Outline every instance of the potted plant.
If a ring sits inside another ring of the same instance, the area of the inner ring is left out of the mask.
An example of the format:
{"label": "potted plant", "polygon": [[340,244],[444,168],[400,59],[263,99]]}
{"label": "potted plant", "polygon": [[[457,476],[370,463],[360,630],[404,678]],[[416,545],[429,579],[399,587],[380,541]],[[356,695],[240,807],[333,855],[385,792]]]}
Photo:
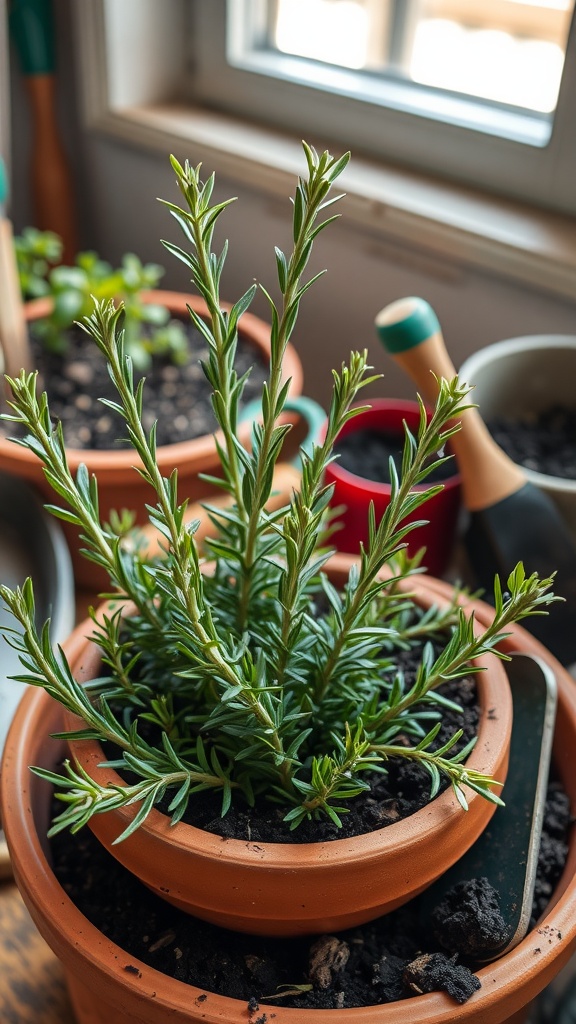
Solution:
{"label": "potted plant", "polygon": [[[336,458],[326,467],[325,482],[332,486],[331,506],[338,509],[334,539],[339,551],[356,554],[368,540],[368,508],[373,504],[377,518],[381,518],[389,502],[392,489],[390,477],[390,458],[398,472],[401,463],[405,423],[412,432],[417,431],[421,410],[416,402],[389,398],[371,400],[370,408],[363,410],[345,425],[335,443]],[[447,570],[455,545],[460,505],[460,478],[453,460],[448,460],[437,468],[429,481],[441,479],[443,487],[426,502],[426,521],[407,539],[409,555],[415,556],[421,548],[425,549],[424,564],[432,576],[441,578]],[[411,521],[418,521],[422,514],[417,508],[411,515]]]}
{"label": "potted plant", "polygon": [[521,466],[528,481],[549,495],[554,501],[576,541],[576,467],[574,461],[574,438],[576,411],[573,383],[576,366],[576,336],[547,334],[506,339],[484,347],[468,357],[461,367],[460,376],[474,386],[474,395],[482,415],[495,439],[511,458]]}
{"label": "potted plant", "polygon": [[[165,474],[178,467],[182,495],[197,500],[215,492],[215,486],[200,478],[218,473],[217,445],[222,439],[214,436],[208,388],[195,361],[187,368],[192,335],[201,340],[190,321],[189,307],[201,320],[209,315],[203,296],[162,290],[156,288],[164,270],[156,264],[143,265],[136,255],[126,253],[119,268],[114,268],[91,251],[78,254],[74,266],[56,266],[60,249],[58,236],[29,229],[16,241],[22,290],[26,296],[35,296],[25,303],[24,312],[46,362],[50,388],[73,388],[72,399],[63,392],[59,399],[62,418],[78,406],[81,423],[67,441],[67,458],[74,476],[82,464],[99,478],[100,514],[106,519],[126,509],[138,524],[146,522],[146,504],[153,494],[134,467],[133,451],[116,445],[121,428],[98,402],[101,394],[90,395],[92,369],[79,364],[80,344],[74,347],[68,379],[62,369],[74,323],[91,311],[94,299],[123,301],[125,344],[137,372],[160,382],[168,364],[173,363],[172,377],[162,387],[166,394],[161,417],[170,439],[159,441],[157,459]],[[53,493],[36,455],[26,448],[13,445],[5,433],[0,433],[0,469],[31,481],[48,500]],[[263,377],[270,353],[270,326],[246,310],[239,327],[240,344],[254,353],[253,361],[259,363]],[[81,544],[76,528],[65,522],[64,529],[73,558],[77,585],[93,592],[107,583],[105,574],[79,555]],[[294,346],[288,345],[284,367],[292,397],[301,394],[302,367]],[[242,422],[238,431],[245,444],[250,436],[250,422]],[[199,423],[176,405],[187,400]],[[203,400],[191,398],[200,387]],[[173,430],[182,420],[181,435]],[[184,379],[176,366],[184,364]],[[100,424],[105,430],[100,439]],[[107,380],[103,364],[102,377]]]}
{"label": "potted plant", "polygon": [[[66,980],[79,1024],[124,1024],[135,1019],[141,1024],[162,1024],[168,1018],[183,1024],[243,1024],[263,1018],[283,1024],[337,1024],[343,1018],[343,1010],[313,1010],[292,1008],[262,1000],[257,1011],[253,1003],[223,996],[169,977],[126,951],[99,931],[73,903],[54,875],[46,838],[50,813],[50,785],[28,771],[30,762],[55,771],[64,754],[62,741],[51,740],[47,734],[62,729],[60,708],[44,694],[33,691],[26,695],[10,738],[0,782],[11,838],[12,863],[21,892],[37,927],[64,965]],[[344,1009],[350,1024],[428,1024],[432,1020],[439,1024],[483,1024],[484,1020],[521,1024],[525,1019],[524,1009],[568,962],[576,943],[575,892],[576,845],[572,836],[568,858],[550,907],[535,929],[510,953],[476,972],[483,985],[465,1005],[458,1005],[444,993],[434,992],[396,1003]],[[556,672],[559,685],[559,701],[553,761],[575,807],[576,793],[572,754],[576,740],[576,695],[573,682],[555,659],[521,627],[511,627],[510,636],[503,643],[504,650],[532,653],[544,658]],[[488,622],[494,610],[480,602],[475,602],[475,612]],[[432,591],[439,583],[427,577],[422,585]],[[445,584],[438,585],[446,594],[451,589]]]}
{"label": "potted plant", "polygon": [[[497,788],[506,772],[511,700],[498,658],[481,672],[514,622],[550,604],[549,581],[525,577],[520,565],[481,626],[458,603],[457,593],[442,601],[431,587],[418,588],[414,564],[403,555],[405,538],[415,526],[404,518],[437,489],[413,490],[429,470],[429,457],[452,436],[467,393],[457,380],[441,382],[437,405],[429,422],[423,406],[416,437],[407,431],[401,479],[394,478],[390,503],[379,523],[372,514],[368,543],[351,567],[330,569],[324,517],[330,494],[322,479],[337,434],[357,409],[353,402],[369,378],[366,353],[355,353],[335,377],[326,438],[302,456],[302,484],[285,509],[265,513],[276,459],[288,427],[279,423],[287,391],[281,363],[297,314],[313,239],[330,220],[320,221],[332,184],[348,162],[305,147],[309,177],[299,182],[294,202],[294,249],[290,256],[275,250],[282,303],[271,300],[271,369],[249,450],[240,445],[235,428],[241,387],[232,369],[236,325],[253,289],[228,314],[221,311],[217,290],[220,264],[209,255],[213,226],[222,206],[212,207],[198,169],[172,161],[188,208],[174,212],[186,225],[193,252],[184,255],[211,311],[210,325],[203,325],[210,352],[208,367],[223,444],[219,450],[224,490],[233,496],[233,508],[212,513],[218,534],[206,543],[212,565],[202,563],[177,494],[177,477],[164,478],[155,458],[154,433],[142,429],[141,387],[135,385],[112,303],[97,306],[86,327],[107,356],[129,435],[158,501],[149,514],[165,540],[165,558],[149,563],[97,516],[97,482],[82,472],[75,483],[66,465],[61,429],[52,425],[47,401],[37,397],[31,375],[12,380],[14,418],[28,426],[27,444],[41,457],[66,509],[53,509],[83,530],[87,554],[108,571],[115,597],[56,654],[35,627],[32,585],[0,593],[24,629],[11,640],[23,652],[23,678],[40,689],[29,693],[10,736],[2,776],[2,807],[17,880],[43,933],[62,956],[71,953],[69,985],[80,1021],[243,1020],[255,1009],[168,981],[133,965],[72,911],[71,940],[54,923],[69,903],[47,866],[43,830],[48,828],[50,794],[54,784],[65,806],[52,825],[53,832],[88,823],[117,856],[164,897],[207,919],[250,932],[296,935],[365,921],[404,901],[438,875],[472,843],[498,804]],[[335,838],[364,795],[371,796],[393,761],[421,764],[423,807],[410,817],[366,833],[365,823]],[[240,801],[255,816],[277,805],[276,824],[302,844],[219,837],[181,819],[210,790],[224,819]],[[476,736],[458,747],[459,731],[435,743],[448,708],[456,703],[440,685],[475,674],[481,716]],[[74,760],[59,774],[60,745],[41,735],[40,721],[61,732],[63,710]],[[397,667],[403,649],[416,650],[418,665],[412,678]],[[357,1021],[392,1020],[380,1006],[358,1010]],[[454,1019],[452,1009],[433,1003],[437,1022]],[[278,1020],[301,1021],[301,1011],[277,1009]],[[35,776],[24,783],[21,765],[36,761]],[[160,868],[160,885],[149,872],[151,860]],[[98,1008],[89,994],[99,990]]]}

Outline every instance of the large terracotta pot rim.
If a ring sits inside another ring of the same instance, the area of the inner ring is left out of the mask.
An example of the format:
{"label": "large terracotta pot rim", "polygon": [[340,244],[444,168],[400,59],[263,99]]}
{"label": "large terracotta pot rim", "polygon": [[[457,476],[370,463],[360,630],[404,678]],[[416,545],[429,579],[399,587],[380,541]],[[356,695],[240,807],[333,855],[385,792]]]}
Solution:
{"label": "large terracotta pot rim", "polygon": [[[30,778],[25,754],[41,723],[51,729],[50,712],[56,709],[46,694],[32,689],[24,698],[9,740],[1,783],[6,828],[17,880],[36,925],[58,955],[68,961],[68,970],[97,994],[105,976],[118,991],[122,985],[122,1000],[134,1000],[129,1009],[145,1024],[166,1019],[167,1014],[178,1024],[202,1020],[206,1024],[246,1024],[246,1003],[183,984],[145,965],[105,938],[78,910],[60,886],[49,867],[30,813]],[[575,877],[576,848],[573,839],[568,861],[558,887],[556,903],[546,913],[539,925],[510,953],[478,971],[483,986],[464,1006],[457,1006],[443,993],[427,994],[396,1003],[346,1009],[346,1019],[359,1024],[397,1024],[399,1016],[410,1024],[446,1024],[457,1021],[471,1021],[475,1024],[499,1024],[541,991],[568,960],[576,942]],[[573,682],[544,649],[517,626],[507,644],[508,651],[518,648],[544,655],[559,676],[559,722],[576,719],[576,699]],[[274,1011],[277,1024],[299,1024],[309,1020],[317,1024],[334,1024],[342,1019],[342,1010],[301,1010],[261,1004],[260,1009]],[[125,972],[126,962],[138,969],[139,975]],[[160,1008],[157,1017],[152,1007]]]}
{"label": "large terracotta pot rim", "polygon": [[[121,475],[140,463],[132,449],[114,450],[75,449],[67,447],[66,452],[71,471],[75,473],[80,464],[85,464],[91,472],[97,473],[100,483],[106,482],[117,475]],[[214,460],[214,438],[223,440],[219,430],[196,438],[157,447],[157,465],[162,469],[191,458],[198,459],[198,471],[203,471],[202,459],[210,466]],[[143,292],[144,299],[164,305],[173,312],[186,316],[188,305],[198,313],[206,313],[206,302],[198,295],[171,291],[155,290]],[[252,342],[264,360],[269,359],[269,325],[253,314],[246,312],[239,320],[240,333]],[[0,436],[0,450],[3,460],[15,460],[28,471],[29,476],[38,477],[38,457],[28,450],[16,445],[4,436]],[[302,368],[293,346],[289,343],[284,360],[284,378],[291,378],[290,395],[299,394],[302,387]],[[50,300],[42,298],[25,303],[25,312],[28,320],[38,319],[46,313]],[[247,442],[250,434],[251,424],[240,424],[239,432],[241,439]],[[230,304],[222,303],[222,309],[230,310]]]}

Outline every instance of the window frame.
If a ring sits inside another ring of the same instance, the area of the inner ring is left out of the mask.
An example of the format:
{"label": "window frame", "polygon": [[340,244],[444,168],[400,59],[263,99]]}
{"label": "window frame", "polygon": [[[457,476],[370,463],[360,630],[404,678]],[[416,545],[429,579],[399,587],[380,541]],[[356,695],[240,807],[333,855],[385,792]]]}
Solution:
{"label": "window frame", "polygon": [[[293,189],[294,176],[305,171],[300,141],[304,132],[291,133],[246,117],[223,113],[184,95],[182,84],[190,70],[190,53],[181,41],[195,37],[197,7],[188,0],[100,0],[87,0],[71,6],[83,131],[90,144],[134,148],[166,157],[169,152],[215,171],[218,177],[284,204]],[[381,160],[367,159],[356,149],[342,181],[346,194],[341,211],[355,238],[364,236],[367,244],[400,245],[437,266],[468,268],[491,276],[497,282],[504,279],[572,303],[576,294],[576,217],[555,213],[534,205],[503,198]],[[116,10],[122,39],[109,39],[109,10]],[[327,140],[309,135],[309,141],[320,146]]]}
{"label": "window frame", "polygon": [[[576,103],[576,14],[572,21],[567,46],[567,54],[557,108],[549,140],[543,139],[540,119],[491,104],[439,93],[440,111],[431,106],[429,89],[393,79],[379,80],[371,98],[354,88],[355,73],[326,65],[315,67],[317,78],[314,88],[291,78],[301,60],[284,55],[272,59],[266,53],[244,56],[248,0],[192,0],[194,15],[194,67],[187,86],[195,102],[237,116],[245,116],[313,138],[324,138],[380,160],[423,170],[447,179],[546,208],[572,214],[576,213],[576,192],[571,171],[576,165],[576,121],[572,113]],[[230,18],[231,34],[240,40],[240,46],[229,45],[226,20]],[[487,109],[495,119],[493,124],[484,119]],[[329,91],[337,87],[346,91],[346,96]]]}

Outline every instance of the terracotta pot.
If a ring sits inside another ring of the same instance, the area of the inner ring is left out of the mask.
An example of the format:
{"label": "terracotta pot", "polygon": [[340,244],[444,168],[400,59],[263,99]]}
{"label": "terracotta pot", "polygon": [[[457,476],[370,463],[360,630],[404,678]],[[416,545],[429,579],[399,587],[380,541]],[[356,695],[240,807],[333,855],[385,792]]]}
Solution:
{"label": "terracotta pot", "polygon": [[[108,940],[76,909],[51,872],[45,837],[49,814],[50,787],[27,770],[30,762],[54,769],[62,754],[62,743],[48,738],[48,732],[61,728],[61,709],[42,691],[30,690],[24,698],[9,736],[2,773],[1,792],[4,820],[17,882],[31,914],[42,935],[63,962],[72,999],[79,1024],[191,1024],[246,1024],[248,1017],[246,1003],[206,992],[168,978],[132,957]],[[572,834],[567,862],[553,901],[538,926],[512,952],[478,972],[483,987],[465,1004],[459,1007],[446,994],[434,993],[391,1004],[345,1010],[346,1024],[442,1024],[520,1024],[522,1009],[551,981],[568,960],[576,945],[576,840]],[[560,685],[554,756],[557,769],[576,809],[576,774],[573,769],[573,753],[576,748],[576,689],[573,681],[549,653],[521,628],[516,626],[504,647],[537,654],[554,667]],[[344,1019],[341,1010],[300,1010],[260,1005],[260,1011],[278,1024],[337,1024]],[[491,613],[479,601],[474,605],[479,615]],[[139,972],[125,971],[127,962]]]}
{"label": "terracotta pot", "polygon": [[[136,511],[138,524],[149,522],[144,506],[154,500],[153,493],[133,466],[137,461],[133,450],[107,451],[67,449],[69,468],[74,475],[82,462],[98,478],[101,518],[107,520],[111,509],[127,508]],[[167,477],[177,466],[180,497],[195,501],[214,493],[214,489],[199,479],[200,472],[219,475],[220,467],[213,435],[205,435],[194,440],[158,447],[157,458],[160,470]],[[31,452],[0,436],[0,469],[33,482],[46,500],[54,502],[54,492],[46,481],[40,460]],[[79,555],[80,544],[76,528],[66,523],[62,523],[72,555],[76,581],[80,587],[95,590],[110,585],[103,571]],[[201,316],[206,315],[207,308],[203,299],[195,295],[173,292],[153,291],[144,294],[146,300],[159,303],[169,308],[173,315],[189,319],[188,305]],[[269,325],[252,314],[246,313],[240,318],[240,336],[251,344],[267,362],[269,356]],[[300,394],[302,386],[302,370],[300,360],[293,346],[289,344],[284,365],[285,378],[292,378],[290,395]],[[40,299],[25,304],[27,320],[32,321],[48,314],[50,300]],[[242,443],[249,443],[251,423],[244,423],[239,431]]]}
{"label": "terracotta pot", "polygon": [[[120,844],[111,845],[136,813],[135,806],[93,816],[89,826],[114,856],[162,898],[203,919],[239,931],[276,935],[319,933],[363,923],[397,907],[429,885],[465,852],[487,825],[495,806],[474,792],[466,791],[470,809],[464,813],[450,788],[425,807],[398,823],[357,837],[311,844],[253,843],[221,837],[182,823],[172,827],[167,817],[154,808],[141,828]],[[486,662],[489,668],[476,676],[482,715],[477,743],[468,764],[503,781],[507,769],[511,719],[511,697],[503,666],[493,657]],[[94,628],[89,620],[75,631],[66,646],[73,674],[82,683],[100,674],[100,648],[84,639]],[[99,767],[106,758],[99,743],[87,740],[71,743],[72,754],[94,778],[104,785],[122,785],[120,777],[112,768]],[[426,607],[437,599],[416,583],[418,602]],[[342,585],[347,577],[336,565],[331,575],[336,585]],[[72,715],[65,715],[67,729],[75,730],[83,724]],[[496,704],[499,710],[497,717],[486,714]]]}
{"label": "terracotta pot", "polygon": [[[383,516],[390,502],[391,488],[389,484],[370,480],[349,470],[337,459],[326,468],[325,482],[334,488],[330,503],[333,507],[342,509],[336,520],[340,528],[333,534],[333,542],[341,552],[357,554],[361,543],[366,544],[368,540],[368,514],[370,503],[374,504],[377,521]],[[456,538],[458,517],[460,509],[460,477],[454,464],[453,473],[444,479],[442,490],[431,498],[422,506],[406,517],[405,522],[423,521],[424,523],[406,536],[409,555],[415,555],[422,546],[427,549],[422,563],[433,576],[441,576],[447,568]],[[419,405],[413,401],[390,399],[370,399],[370,407],[347,422],[339,435],[340,439],[362,430],[398,436],[400,449],[404,440],[404,421],[414,435],[417,431],[420,418]],[[413,490],[425,490],[428,485],[425,481]]]}

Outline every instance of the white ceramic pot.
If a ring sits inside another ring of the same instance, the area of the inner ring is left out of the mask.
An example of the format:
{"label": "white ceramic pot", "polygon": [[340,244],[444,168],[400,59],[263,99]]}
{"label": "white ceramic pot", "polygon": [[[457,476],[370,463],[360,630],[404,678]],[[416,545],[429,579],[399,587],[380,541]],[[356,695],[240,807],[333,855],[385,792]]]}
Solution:
{"label": "white ceramic pot", "polygon": [[[460,378],[475,386],[471,396],[485,421],[495,417],[505,416],[509,418],[531,416],[555,404],[576,408],[576,335],[535,335],[504,340],[485,347],[475,353],[464,362],[459,371]],[[562,514],[576,542],[576,481],[537,472],[523,467],[528,480],[551,496]]]}

